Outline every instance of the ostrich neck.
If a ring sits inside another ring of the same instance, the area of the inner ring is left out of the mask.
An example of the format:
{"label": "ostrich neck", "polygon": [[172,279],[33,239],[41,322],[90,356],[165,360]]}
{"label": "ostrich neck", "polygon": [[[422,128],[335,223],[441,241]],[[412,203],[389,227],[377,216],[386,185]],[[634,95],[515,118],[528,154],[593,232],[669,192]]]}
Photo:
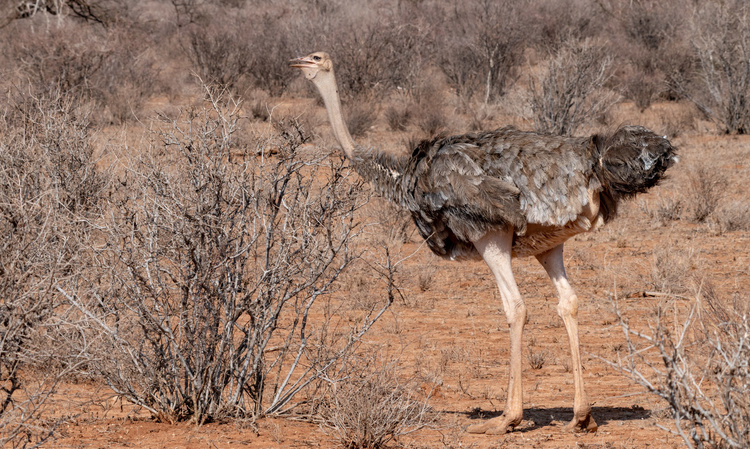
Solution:
{"label": "ostrich neck", "polygon": [[378,194],[410,210],[414,210],[413,198],[405,187],[403,174],[406,161],[372,149],[365,149],[355,144],[344,122],[339,95],[337,90],[335,78],[331,70],[323,76],[319,75],[313,80],[324,101],[332,128],[335,136],[353,167],[366,181],[370,182]]}
{"label": "ostrich neck", "polygon": [[346,155],[351,160],[353,156],[355,144],[346,126],[342,112],[341,104],[336,84],[335,77],[332,71],[319,81],[316,77],[316,85],[324,101],[334,135],[338,141]]}

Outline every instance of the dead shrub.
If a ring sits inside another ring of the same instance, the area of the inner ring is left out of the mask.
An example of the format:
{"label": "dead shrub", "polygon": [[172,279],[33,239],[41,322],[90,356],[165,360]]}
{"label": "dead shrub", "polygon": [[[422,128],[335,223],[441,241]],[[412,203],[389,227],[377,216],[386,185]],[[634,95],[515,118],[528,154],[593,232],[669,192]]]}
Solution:
{"label": "dead shrub", "polygon": [[651,103],[667,91],[666,76],[676,70],[680,71],[681,59],[686,57],[677,41],[685,38],[683,31],[685,18],[684,7],[677,2],[660,2],[647,1],[624,3],[613,5],[613,16],[619,19],[624,41],[611,45],[612,52],[623,56],[622,74],[619,79],[623,86],[623,92],[627,98],[632,99],[641,111],[645,110]]}
{"label": "dead shrub", "polygon": [[347,102],[346,115],[346,119],[347,127],[353,137],[359,137],[365,135],[373,126],[377,118],[377,108],[373,106],[373,102],[364,97]]}
{"label": "dead shrub", "polygon": [[411,118],[412,113],[409,106],[404,104],[399,104],[397,105],[391,105],[385,109],[385,117],[390,129],[393,131],[405,131]]}
{"label": "dead shrub", "polygon": [[21,29],[11,45],[4,45],[3,50],[10,59],[19,62],[18,67],[24,76],[24,84],[31,86],[32,94],[39,96],[52,96],[59,91],[66,93],[88,96],[92,84],[97,85],[94,80],[112,51],[105,45],[105,32],[100,29],[93,29],[83,24],[65,22],[57,26],[44,30]]}
{"label": "dead shrub", "polygon": [[173,87],[162,80],[163,63],[153,49],[159,45],[148,29],[133,23],[123,23],[108,29],[106,39],[109,52],[91,85],[91,94],[102,114],[97,114],[97,122],[118,124],[141,120],[145,106],[152,97],[169,92]]}
{"label": "dead shrub", "polygon": [[485,104],[492,100],[496,100],[504,94],[506,86],[513,80],[524,49],[523,38],[526,31],[522,13],[524,6],[514,1],[477,0],[462,3],[451,10],[451,15],[444,24],[446,40],[439,54],[439,64],[449,83],[456,91],[459,96],[467,100],[471,99],[479,93]]}
{"label": "dead shrub", "polygon": [[423,428],[433,421],[429,414],[430,410],[428,403],[432,391],[420,391],[415,382],[399,382],[396,370],[396,361],[384,363],[361,358],[355,363],[363,363],[354,372],[344,379],[333,381],[329,385],[325,400],[320,407],[320,413],[324,426],[333,434],[343,447],[351,449],[382,449],[390,441]]}
{"label": "dead shrub", "polygon": [[601,14],[606,11],[603,3],[599,3],[597,8],[592,8],[589,2],[574,0],[562,0],[553,2],[541,1],[531,1],[532,8],[527,8],[526,13],[532,17],[532,21],[524,30],[526,41],[532,43],[535,48],[543,52],[554,52],[563,45],[566,41],[592,38],[600,34],[604,27],[609,36],[612,28],[607,26],[613,14]]}
{"label": "dead shrub", "polygon": [[531,98],[535,129],[540,132],[562,135],[571,135],[581,125],[606,111],[614,102],[614,94],[604,89],[604,85],[611,75],[612,59],[604,52],[603,48],[588,40],[577,42],[566,42],[549,61],[543,74],[531,79]]}
{"label": "dead shrub", "polygon": [[445,133],[449,128],[449,118],[446,112],[442,95],[436,86],[429,84],[425,84],[415,91],[414,97],[414,101],[411,107],[413,111],[412,115],[413,121],[422,132],[425,138],[431,139]]}
{"label": "dead shrub", "polygon": [[423,59],[420,49],[420,39],[425,37],[425,29],[408,23],[389,9],[380,9],[371,16],[377,20],[364,18],[360,21],[341,20],[336,29],[324,33],[327,38],[326,45],[335,59],[336,73],[340,84],[342,97],[346,99],[364,94],[373,95],[379,99],[386,89],[400,87],[409,91],[417,82],[423,70]]}
{"label": "dead shrub", "polygon": [[185,46],[185,52],[194,69],[204,83],[217,84],[231,89],[236,88],[249,71],[251,62],[253,57],[251,43],[244,31],[246,27],[233,18],[226,18],[220,23],[214,23],[191,26],[187,36],[187,42]]}
{"label": "dead shrub", "polygon": [[689,188],[685,196],[691,219],[696,222],[701,223],[705,221],[718,207],[726,187],[726,180],[723,174],[717,169],[700,166],[690,171],[689,176]]}
{"label": "dead shrub", "polygon": [[293,121],[281,122],[274,138],[235,148],[241,103],[206,88],[207,105],[174,118],[161,117],[148,141],[151,146],[133,155],[112,199],[113,205],[101,227],[105,243],[96,246],[97,276],[90,280],[91,292],[66,291],[68,299],[92,324],[87,337],[104,343],[92,355],[91,368],[117,393],[166,422],[189,420],[198,424],[229,417],[254,418],[261,415],[283,413],[295,407],[297,393],[334,371],[340,358],[347,354],[392,302],[389,296],[343,327],[315,303],[335,289],[337,279],[361,253],[355,243],[360,230],[353,215],[369,198],[369,193],[345,166],[344,161],[323,155],[303,155],[298,150],[307,139],[305,130]]}
{"label": "dead shrub", "polygon": [[95,169],[87,118],[83,112],[74,108],[67,97],[27,98],[16,104],[13,112],[0,119],[0,212],[0,231],[4,237],[0,247],[0,447],[38,447],[51,437],[61,420],[41,418],[46,402],[64,376],[76,370],[86,359],[69,351],[60,335],[80,329],[65,316],[65,298],[59,291],[76,287],[87,266],[86,252],[90,221],[96,214],[102,198],[103,178]]}
{"label": "dead shrub", "polygon": [[627,353],[613,364],[654,395],[668,403],[676,427],[671,431],[682,438],[688,448],[746,447],[750,446],[750,364],[750,341],[746,338],[750,331],[748,300],[737,295],[729,299],[719,298],[710,286],[704,282],[689,305],[674,301],[659,305],[654,322],[650,323],[648,331],[631,328],[623,311],[615,306],[620,325],[625,333]]}
{"label": "dead shrub", "polygon": [[662,198],[658,201],[655,213],[656,217],[662,225],[666,225],[666,223],[673,221],[677,221],[680,219],[682,211],[682,200],[669,197],[671,198]]}
{"label": "dead shrub", "polygon": [[448,121],[440,109],[435,109],[430,108],[419,111],[415,120],[421,130],[427,139],[431,139],[439,136],[445,133],[447,129],[449,129]]}
{"label": "dead shrub", "polygon": [[728,133],[744,134],[750,131],[750,99],[747,95],[750,91],[750,23],[748,6],[745,2],[735,0],[731,1],[711,1],[702,3],[694,9],[690,24],[691,40],[694,54],[698,61],[698,67],[689,73],[673,74],[670,79],[671,84],[677,92],[694,103],[704,114],[724,129]]}

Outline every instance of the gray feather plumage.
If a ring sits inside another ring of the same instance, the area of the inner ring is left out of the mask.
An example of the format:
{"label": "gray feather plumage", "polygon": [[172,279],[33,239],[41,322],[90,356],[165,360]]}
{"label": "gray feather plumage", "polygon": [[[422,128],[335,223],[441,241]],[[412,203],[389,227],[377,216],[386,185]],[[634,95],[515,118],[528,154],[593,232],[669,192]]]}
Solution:
{"label": "gray feather plumage", "polygon": [[494,229],[513,229],[517,236],[523,236],[529,224],[552,228],[563,227],[576,221],[589,201],[591,191],[600,194],[605,222],[615,216],[617,201],[648,189],[657,183],[666,169],[673,163],[675,151],[666,139],[640,127],[623,127],[611,136],[563,137],[520,131],[512,127],[505,127],[493,131],[472,133],[420,142],[409,157],[395,157],[358,148],[352,161],[356,170],[375,187],[376,191],[410,211],[419,231],[435,254],[450,258],[476,255],[472,242]]}

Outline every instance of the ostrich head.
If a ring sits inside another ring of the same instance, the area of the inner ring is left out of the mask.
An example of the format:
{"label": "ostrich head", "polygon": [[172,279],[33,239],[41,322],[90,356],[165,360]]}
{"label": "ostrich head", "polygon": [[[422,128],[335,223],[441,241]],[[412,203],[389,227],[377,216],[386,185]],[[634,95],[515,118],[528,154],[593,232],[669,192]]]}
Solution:
{"label": "ostrich head", "polygon": [[306,56],[293,59],[290,62],[290,66],[301,69],[306,78],[317,84],[323,78],[327,78],[334,73],[333,72],[332,62],[328,54],[324,52],[316,52]]}
{"label": "ostrich head", "polygon": [[352,159],[355,144],[346,127],[341,108],[340,100],[336,85],[332,62],[328,54],[324,52],[316,52],[306,56],[290,60],[290,66],[301,69],[306,78],[314,83],[322,97],[326,107],[334,134],[348,157]]}

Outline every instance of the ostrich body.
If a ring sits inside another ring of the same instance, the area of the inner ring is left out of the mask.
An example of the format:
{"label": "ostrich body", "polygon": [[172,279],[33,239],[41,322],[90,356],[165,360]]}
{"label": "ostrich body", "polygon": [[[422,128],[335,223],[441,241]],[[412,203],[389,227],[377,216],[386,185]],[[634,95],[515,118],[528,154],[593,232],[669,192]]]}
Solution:
{"label": "ostrich body", "polygon": [[570,344],[575,391],[573,420],[567,426],[573,430],[595,431],[597,427],[584,386],[579,345],[577,313],[578,299],[566,276],[563,257],[563,243],[574,235],[592,230],[614,218],[619,200],[633,196],[657,184],[664,172],[676,159],[676,151],[666,139],[638,126],[622,127],[609,136],[561,137],[521,131],[508,127],[421,142],[409,156],[399,157],[356,146],[345,126],[331,60],[326,53],[320,52],[290,61],[290,65],[301,69],[306,77],[316,85],[324,101],[335,136],[357,172],[372,184],[378,193],[410,211],[420,233],[435,254],[450,259],[482,258],[496,278],[510,332],[510,368],[506,403],[502,416],[468,427],[468,433],[503,434],[521,423],[523,414],[522,391],[522,335],[527,311],[511,269],[511,257],[535,256],[547,272],[559,295],[558,312],[564,322]]}

